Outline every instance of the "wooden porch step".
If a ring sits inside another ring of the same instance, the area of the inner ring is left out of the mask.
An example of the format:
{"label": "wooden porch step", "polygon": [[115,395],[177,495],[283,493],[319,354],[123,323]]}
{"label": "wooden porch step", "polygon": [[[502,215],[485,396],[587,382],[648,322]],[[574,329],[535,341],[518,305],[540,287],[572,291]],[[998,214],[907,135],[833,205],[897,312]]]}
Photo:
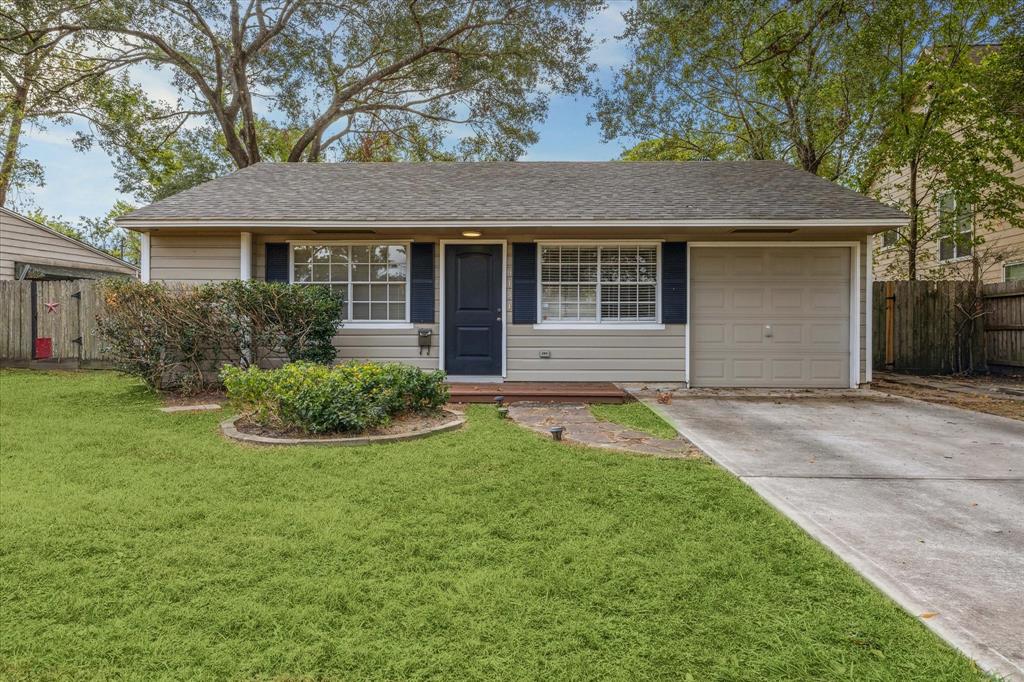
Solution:
{"label": "wooden porch step", "polygon": [[493,403],[495,396],[501,395],[505,397],[505,403],[528,402],[565,403],[572,402],[599,403],[623,403],[629,399],[629,394],[610,382],[516,382],[494,383],[468,383],[450,382],[449,386],[451,403]]}

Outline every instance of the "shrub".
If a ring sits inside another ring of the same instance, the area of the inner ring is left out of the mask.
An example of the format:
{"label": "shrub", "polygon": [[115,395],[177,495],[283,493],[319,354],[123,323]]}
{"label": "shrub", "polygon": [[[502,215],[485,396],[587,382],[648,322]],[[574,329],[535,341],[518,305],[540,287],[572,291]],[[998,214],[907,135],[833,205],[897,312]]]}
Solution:
{"label": "shrub", "polygon": [[243,366],[253,365],[262,366],[272,355],[285,355],[290,361],[303,360],[331,364],[337,353],[332,341],[341,317],[341,300],[325,287],[234,280],[202,286],[200,291],[217,313],[224,345]]}
{"label": "shrub", "polygon": [[106,280],[101,285],[106,308],[98,318],[98,327],[104,342],[104,350],[123,371],[140,377],[154,389],[192,392],[217,382],[219,367],[226,362],[247,366],[264,364],[273,357],[329,363],[335,359],[336,350],[332,341],[342,309],[342,302],[325,287],[267,283],[259,281],[231,281],[190,288],[122,280]]}
{"label": "shrub", "polygon": [[97,318],[104,353],[124,372],[142,378],[150,387],[158,390],[171,389],[189,392],[201,389],[206,382],[203,369],[209,364],[211,355],[216,353],[216,338],[209,317],[209,307],[196,289],[168,287],[158,283],[144,283],[132,280],[111,279],[101,282],[101,294],[105,303],[104,310]]}
{"label": "shrub", "polygon": [[297,429],[311,433],[362,431],[384,425],[393,417],[404,412],[438,409],[449,399],[443,371],[426,372],[410,366],[396,363],[349,363],[332,367],[305,362],[294,362],[277,369],[266,370],[254,367],[245,368],[224,366],[221,375],[229,396],[234,404],[251,415],[258,424],[276,428]]}

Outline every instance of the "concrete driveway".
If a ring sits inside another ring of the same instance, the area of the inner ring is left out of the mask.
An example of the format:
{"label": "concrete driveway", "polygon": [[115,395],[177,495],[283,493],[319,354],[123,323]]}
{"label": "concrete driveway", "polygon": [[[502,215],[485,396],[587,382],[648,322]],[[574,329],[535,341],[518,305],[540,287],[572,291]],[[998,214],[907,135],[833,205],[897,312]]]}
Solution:
{"label": "concrete driveway", "polygon": [[645,401],[673,422],[681,433],[868,578],[909,611],[991,672],[1024,680],[1024,422],[870,392],[816,392],[802,397],[694,391],[668,405]]}

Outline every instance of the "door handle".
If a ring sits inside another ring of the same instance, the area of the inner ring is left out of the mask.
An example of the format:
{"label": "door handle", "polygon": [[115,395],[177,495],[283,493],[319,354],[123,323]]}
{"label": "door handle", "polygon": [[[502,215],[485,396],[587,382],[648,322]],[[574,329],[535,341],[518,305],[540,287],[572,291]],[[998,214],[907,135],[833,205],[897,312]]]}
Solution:
{"label": "door handle", "polygon": [[771,338],[773,335],[772,329],[771,325],[765,325],[765,327],[764,334],[765,338]]}

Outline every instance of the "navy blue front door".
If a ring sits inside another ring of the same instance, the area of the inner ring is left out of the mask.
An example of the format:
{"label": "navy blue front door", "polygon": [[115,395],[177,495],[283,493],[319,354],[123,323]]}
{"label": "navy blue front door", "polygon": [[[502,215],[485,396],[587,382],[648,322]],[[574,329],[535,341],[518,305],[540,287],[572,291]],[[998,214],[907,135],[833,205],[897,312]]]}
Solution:
{"label": "navy blue front door", "polygon": [[502,367],[502,246],[489,244],[462,244],[445,246],[445,370],[452,375],[500,375]]}

